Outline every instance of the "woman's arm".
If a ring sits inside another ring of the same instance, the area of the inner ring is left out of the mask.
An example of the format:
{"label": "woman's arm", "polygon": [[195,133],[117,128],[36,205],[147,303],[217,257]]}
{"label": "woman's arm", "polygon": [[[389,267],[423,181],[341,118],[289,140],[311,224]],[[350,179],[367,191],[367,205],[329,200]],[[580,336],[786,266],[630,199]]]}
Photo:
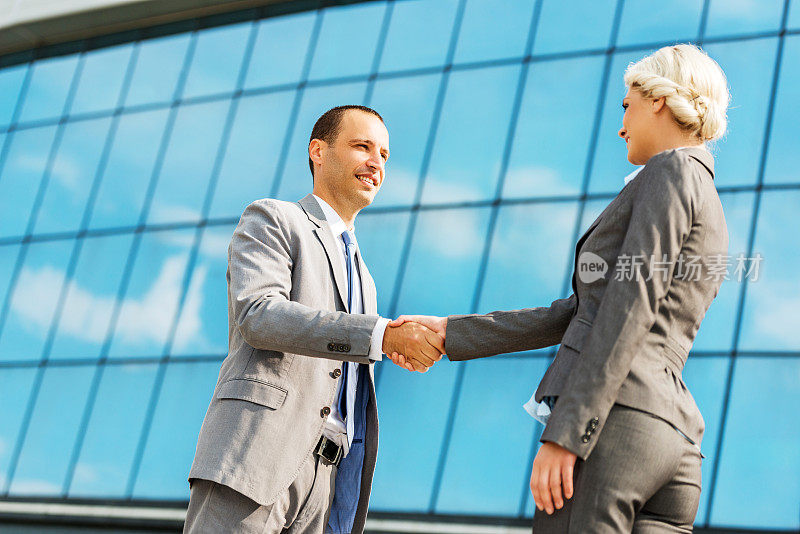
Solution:
{"label": "woman's arm", "polygon": [[447,317],[447,327],[445,341],[446,354],[451,361],[460,361],[506,353],[543,348],[560,343],[564,333],[576,309],[578,299],[573,294],[566,298],[553,301],[550,306],[530,308],[511,311],[497,311],[482,315],[455,315]]}

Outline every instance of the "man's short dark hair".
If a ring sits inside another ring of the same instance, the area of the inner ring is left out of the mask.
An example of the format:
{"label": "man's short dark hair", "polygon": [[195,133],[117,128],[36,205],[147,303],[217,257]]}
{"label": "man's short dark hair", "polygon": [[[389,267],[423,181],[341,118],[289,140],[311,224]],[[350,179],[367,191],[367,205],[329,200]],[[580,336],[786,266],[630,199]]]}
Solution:
{"label": "man's short dark hair", "polygon": [[[379,113],[373,109],[366,106],[358,105],[345,105],[332,108],[325,112],[316,122],[314,126],[308,143],[315,139],[320,139],[331,145],[334,142],[341,128],[341,122],[344,115],[348,110],[359,110],[373,115],[379,118],[383,124],[383,119]],[[313,179],[314,173],[313,162],[309,156],[309,165]]]}

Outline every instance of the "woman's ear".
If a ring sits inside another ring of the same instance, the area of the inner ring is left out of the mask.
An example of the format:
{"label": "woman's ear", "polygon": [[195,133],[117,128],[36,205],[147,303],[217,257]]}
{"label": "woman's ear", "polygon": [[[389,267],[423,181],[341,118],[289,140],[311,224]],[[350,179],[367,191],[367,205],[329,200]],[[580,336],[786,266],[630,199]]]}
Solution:
{"label": "woman's ear", "polygon": [[660,97],[658,98],[653,100],[653,111],[654,113],[658,113],[663,109],[666,107],[666,98],[664,97]]}

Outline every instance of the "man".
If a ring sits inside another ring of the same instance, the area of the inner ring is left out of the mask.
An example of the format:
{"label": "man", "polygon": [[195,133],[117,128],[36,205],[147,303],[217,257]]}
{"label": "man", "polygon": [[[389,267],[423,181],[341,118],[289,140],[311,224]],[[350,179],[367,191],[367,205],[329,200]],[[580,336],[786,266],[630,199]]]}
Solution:
{"label": "man", "polygon": [[308,149],[314,192],[295,204],[266,198],[249,204],[241,218],[228,249],[229,354],[223,362],[218,381],[199,436],[196,453],[189,476],[191,495],[184,532],[342,533],[363,532],[377,452],[378,428],[373,363],[381,359],[381,352],[401,352],[410,358],[408,368],[423,372],[442,356],[443,337],[414,322],[387,328],[388,320],[377,316],[376,288],[354,239],[353,224],[357,213],[372,202],[383,182],[389,153],[388,132],[378,112],[362,106],[344,106],[330,109],[315,123]]}

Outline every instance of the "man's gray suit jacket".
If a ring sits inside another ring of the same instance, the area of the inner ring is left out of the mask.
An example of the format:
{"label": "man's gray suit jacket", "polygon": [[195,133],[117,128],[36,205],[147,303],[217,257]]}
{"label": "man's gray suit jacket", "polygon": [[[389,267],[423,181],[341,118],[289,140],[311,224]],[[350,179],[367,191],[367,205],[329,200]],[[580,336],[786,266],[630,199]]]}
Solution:
{"label": "man's gray suit jacket", "polygon": [[[375,284],[359,252],[357,256],[365,314],[347,314],[347,280],[344,263],[323,213],[312,194],[295,203],[269,199],[256,200],[245,209],[228,247],[228,288],[229,352],[222,364],[216,387],[202,426],[189,479],[198,478],[222,483],[262,505],[270,505],[292,482],[322,435],[323,426],[335,397],[342,360],[370,364],[369,353],[372,332],[378,320]],[[365,522],[378,445],[378,424],[373,367],[369,365],[370,376],[365,453],[360,495],[353,532],[362,532]]]}
{"label": "man's gray suit jacket", "polygon": [[[713,181],[713,157],[701,147],[666,151],[651,158],[636,178],[627,184],[579,239],[575,252],[575,271],[581,255],[591,251],[609,265],[605,276],[587,284],[573,271],[571,296],[554,301],[550,306],[477,315],[450,316],[446,329],[446,351],[450,360],[464,360],[561,344],[535,395],[540,403],[545,396],[559,397],[540,440],[555,442],[586,460],[596,443],[612,406],[616,403],[649,412],[671,423],[699,445],[704,431],[704,421],[682,378],[682,370],[702,320],[724,279],[712,275],[715,265],[724,264],[728,246],[728,233],[722,206]],[[617,280],[617,262],[637,256],[643,259],[638,279]],[[701,276],[675,277],[680,261],[693,262],[697,255]],[[535,257],[524,261],[541,261]]]}

